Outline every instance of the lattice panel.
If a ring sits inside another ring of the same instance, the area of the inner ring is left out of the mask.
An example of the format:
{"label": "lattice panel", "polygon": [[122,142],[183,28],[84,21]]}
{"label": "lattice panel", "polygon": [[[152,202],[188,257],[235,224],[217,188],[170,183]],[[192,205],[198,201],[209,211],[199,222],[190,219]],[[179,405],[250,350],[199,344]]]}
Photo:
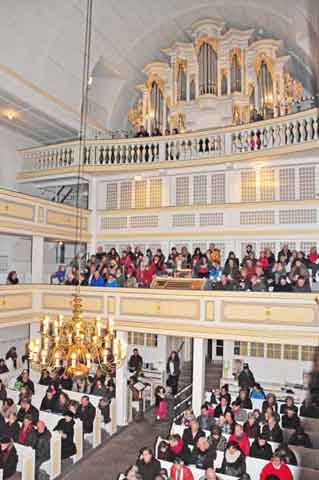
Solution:
{"label": "lattice panel", "polygon": [[205,175],[195,175],[193,179],[193,204],[198,205],[208,204],[207,203],[207,176]]}
{"label": "lattice panel", "polygon": [[312,224],[317,222],[317,213],[316,209],[289,209],[285,210],[279,210],[279,224]]}
{"label": "lattice panel", "polygon": [[223,220],[223,212],[216,212],[214,213],[208,213],[200,214],[200,226],[210,226],[223,225],[224,221]]}
{"label": "lattice panel", "polygon": [[132,183],[130,182],[124,182],[120,184],[120,208],[123,209],[128,209],[132,208]]}
{"label": "lattice panel", "polygon": [[214,204],[225,203],[225,174],[223,173],[217,173],[219,174],[214,174],[211,178],[211,203]]}
{"label": "lattice panel", "polygon": [[142,180],[140,181],[136,181],[135,184],[135,208],[146,208],[147,204],[147,184],[146,180]]}
{"label": "lattice panel", "polygon": [[172,226],[175,227],[186,227],[195,226],[195,215],[187,214],[183,215],[177,214],[178,215],[173,215],[173,219]]}
{"label": "lattice panel", "polygon": [[146,248],[145,244],[135,243],[134,246],[134,250],[137,247],[139,247],[141,251],[145,254],[146,250]]}
{"label": "lattice panel", "polygon": [[255,170],[248,170],[250,171],[245,171],[241,172],[241,200],[245,202],[257,201],[256,200],[256,174]]}
{"label": "lattice panel", "polygon": [[147,247],[148,250],[149,248],[152,252],[154,256],[155,254],[157,249],[161,248],[161,244],[157,243],[153,243],[155,244],[149,244]]}
{"label": "lattice panel", "polygon": [[193,252],[196,248],[200,248],[201,252],[204,253],[206,252],[208,244],[206,243],[208,242],[193,242],[192,245],[192,250]]}
{"label": "lattice panel", "polygon": [[306,253],[307,254],[309,253],[311,248],[313,247],[317,247],[317,243],[314,239],[313,241],[304,241],[300,242],[300,250]]}
{"label": "lattice panel", "polygon": [[295,187],[295,169],[293,168],[281,168],[279,171],[279,182],[280,200],[294,200],[296,196]]}
{"label": "lattice panel", "polygon": [[297,246],[295,241],[283,241],[285,242],[280,242],[280,250],[282,249],[285,244],[287,244],[290,251],[297,249]]}
{"label": "lattice panel", "polygon": [[274,224],[275,222],[275,216],[274,211],[270,210],[265,210],[263,211],[248,211],[240,212],[240,224],[243,225],[259,225]]}
{"label": "lattice panel", "polygon": [[130,219],[130,227],[133,228],[147,228],[158,227],[158,225],[159,221],[158,216],[132,216]]}
{"label": "lattice panel", "polygon": [[106,186],[106,209],[110,210],[117,209],[117,195],[118,187],[117,183],[108,183]]}
{"label": "lattice panel", "polygon": [[183,176],[185,177],[176,177],[176,205],[179,206],[189,205],[190,195],[190,186],[189,177]]}
{"label": "lattice panel", "polygon": [[275,169],[273,168],[267,167],[263,167],[260,171],[260,200],[263,201],[271,201],[275,200]]}
{"label": "lattice panel", "polygon": [[313,166],[306,166],[308,167],[303,167],[299,168],[299,182],[300,198],[301,200],[308,199],[313,199],[316,197],[315,184],[315,167]]}
{"label": "lattice panel", "polygon": [[270,249],[272,252],[276,253],[276,242],[270,241],[260,242],[260,251],[262,251],[266,249]]}
{"label": "lattice panel", "polygon": [[6,256],[2,255],[1,257],[0,255],[0,273],[8,273],[9,267],[8,261],[9,262],[8,256]]}
{"label": "lattice panel", "polygon": [[126,229],[127,227],[127,217],[102,217],[101,220],[101,230],[111,230]]}
{"label": "lattice panel", "polygon": [[162,179],[158,177],[155,177],[150,179],[150,207],[156,208],[157,207],[161,207],[162,203]]}

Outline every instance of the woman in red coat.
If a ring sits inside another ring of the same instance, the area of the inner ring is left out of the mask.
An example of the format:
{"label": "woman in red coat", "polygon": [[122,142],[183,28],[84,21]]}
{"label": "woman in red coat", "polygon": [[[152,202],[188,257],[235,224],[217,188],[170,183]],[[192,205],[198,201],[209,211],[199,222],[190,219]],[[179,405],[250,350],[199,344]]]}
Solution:
{"label": "woman in red coat", "polygon": [[260,476],[260,480],[265,480],[272,475],[276,477],[280,480],[294,480],[291,471],[287,465],[283,461],[279,454],[275,452],[271,459],[270,463],[264,466],[261,472]]}
{"label": "woman in red coat", "polygon": [[229,442],[236,442],[245,456],[249,456],[250,450],[250,444],[248,435],[244,432],[242,425],[236,423],[235,427],[234,432],[229,438]]}
{"label": "woman in red coat", "polygon": [[193,474],[192,473],[190,469],[186,466],[184,464],[183,460],[179,458],[176,458],[172,467],[171,466],[170,476],[171,480],[179,480],[177,479],[181,478],[184,480],[194,480]]}

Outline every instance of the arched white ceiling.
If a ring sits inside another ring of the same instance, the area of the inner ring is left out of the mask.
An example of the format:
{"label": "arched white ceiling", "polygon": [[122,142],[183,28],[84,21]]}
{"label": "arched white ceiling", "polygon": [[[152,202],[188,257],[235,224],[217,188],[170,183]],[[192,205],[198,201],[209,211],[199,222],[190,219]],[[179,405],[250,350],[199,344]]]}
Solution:
{"label": "arched white ceiling", "polygon": [[[263,35],[282,39],[288,51],[293,51],[305,66],[318,73],[319,58],[318,54],[319,36],[319,0],[309,0],[201,0],[94,0],[91,66],[94,79],[90,93],[91,103],[96,105],[97,119],[110,128],[120,128],[126,125],[127,111],[135,96],[135,85],[144,80],[142,69],[147,62],[164,58],[159,51],[176,40],[190,40],[188,29],[195,20],[208,17],[218,18],[232,26],[243,28],[255,27]],[[1,20],[0,37],[1,50],[0,59],[0,87],[5,85],[10,93],[23,95],[25,100],[33,100],[39,103],[38,107],[55,116],[61,116],[64,121],[75,122],[75,111],[79,111],[80,98],[84,23],[86,0],[30,0],[26,2],[11,0],[0,2],[0,16]],[[19,75],[10,81],[14,71]],[[69,113],[65,107],[70,107]]]}

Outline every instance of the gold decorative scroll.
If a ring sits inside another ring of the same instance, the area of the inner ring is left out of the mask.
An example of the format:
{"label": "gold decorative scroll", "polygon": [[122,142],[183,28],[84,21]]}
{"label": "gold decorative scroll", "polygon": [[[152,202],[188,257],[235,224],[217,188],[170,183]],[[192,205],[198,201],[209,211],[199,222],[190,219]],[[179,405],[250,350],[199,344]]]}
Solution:
{"label": "gold decorative scroll", "polygon": [[298,99],[298,98],[302,97],[304,89],[303,86],[299,80],[294,79],[290,73],[286,73],[284,77],[285,91],[285,96],[286,100],[290,103],[294,100]]}
{"label": "gold decorative scroll", "polygon": [[241,66],[242,62],[242,50],[240,48],[236,47],[234,48],[232,48],[230,52],[230,63],[232,63],[233,59],[234,56],[237,55],[238,62]]}
{"label": "gold decorative scroll", "polygon": [[133,107],[130,108],[128,112],[128,119],[131,124],[137,129],[142,125],[143,121],[143,102],[142,98],[140,98]]}
{"label": "gold decorative scroll", "polygon": [[146,80],[146,85],[149,91],[151,91],[153,82],[154,82],[157,84],[163,95],[164,97],[164,90],[165,84],[164,80],[160,78],[158,74],[154,73],[151,73],[149,77],[147,81]]}
{"label": "gold decorative scroll", "polygon": [[255,68],[257,76],[258,78],[262,62],[264,61],[266,64],[271,75],[274,81],[274,68],[272,59],[264,52],[263,51],[256,59],[255,64]]}
{"label": "gold decorative scroll", "polygon": [[188,68],[187,60],[185,59],[178,58],[176,59],[175,68],[175,77],[177,81],[179,71],[179,67],[180,67],[184,70],[185,76],[187,73],[187,66]]}
{"label": "gold decorative scroll", "polygon": [[218,51],[219,43],[217,38],[211,37],[207,35],[203,36],[202,36],[196,40],[194,47],[195,47],[196,54],[198,55],[200,48],[202,45],[202,44],[206,43],[210,45],[217,54]]}

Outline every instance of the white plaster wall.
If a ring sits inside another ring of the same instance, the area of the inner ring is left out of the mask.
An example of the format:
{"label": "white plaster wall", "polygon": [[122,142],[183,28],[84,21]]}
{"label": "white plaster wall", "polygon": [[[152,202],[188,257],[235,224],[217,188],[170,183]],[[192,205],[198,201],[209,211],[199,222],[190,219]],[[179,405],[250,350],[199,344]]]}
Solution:
{"label": "white plaster wall", "polygon": [[303,372],[307,372],[311,371],[312,363],[310,362],[287,360],[280,360],[263,358],[247,357],[240,357],[243,361],[248,363],[255,376],[256,381],[260,383],[272,381],[275,383],[283,383],[288,382],[299,383],[303,383]]}
{"label": "white plaster wall", "polygon": [[32,245],[31,238],[25,238],[12,235],[0,235],[0,257],[8,257],[8,266],[7,271],[4,271],[2,262],[0,277],[0,283],[5,285],[8,272],[16,269],[20,283],[31,283],[31,253]]}
{"label": "white plaster wall", "polygon": [[20,157],[16,149],[31,147],[34,145],[34,142],[26,137],[4,127],[0,127],[0,187],[16,190],[20,189],[17,187],[16,177],[17,173],[22,170],[22,165]]}
{"label": "white plaster wall", "polygon": [[166,369],[166,362],[168,354],[167,345],[167,337],[163,335],[158,335],[158,345],[156,348],[148,347],[137,345],[138,346],[132,345],[128,345],[127,352],[128,350],[128,359],[132,353],[134,348],[138,348],[140,355],[143,357],[144,363],[153,363],[155,368],[157,368],[162,371]]}
{"label": "white plaster wall", "polygon": [[[0,345],[0,358],[5,358],[5,355],[11,346],[16,346],[19,357],[24,353],[25,349],[25,345],[29,340],[29,325],[22,325],[18,326],[1,328]],[[8,366],[10,369],[10,365],[8,362]]]}

